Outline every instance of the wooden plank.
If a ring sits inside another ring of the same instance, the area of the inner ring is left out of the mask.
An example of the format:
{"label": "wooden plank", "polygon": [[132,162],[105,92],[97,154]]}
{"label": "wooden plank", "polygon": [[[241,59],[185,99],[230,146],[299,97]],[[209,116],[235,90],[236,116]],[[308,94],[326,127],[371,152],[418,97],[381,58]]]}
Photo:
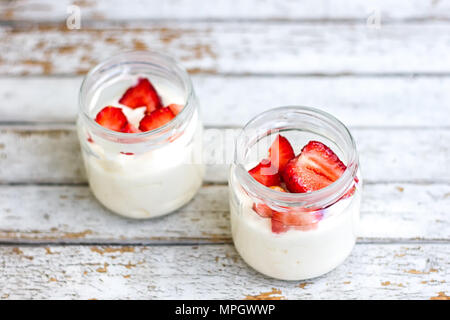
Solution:
{"label": "wooden plank", "polygon": [[[4,243],[40,243],[44,242],[59,243],[132,243],[136,244],[173,243],[205,243],[230,242],[228,195],[228,186],[204,186],[194,200],[174,214],[162,218],[143,221],[139,221],[121,218],[104,209],[95,199],[87,186],[34,186],[0,186],[0,241]],[[448,208],[450,204],[450,185],[420,185],[400,183],[365,185],[361,213],[360,241],[380,241],[384,242],[425,240],[430,241],[449,241],[450,237]]]}
{"label": "wooden plank", "polygon": [[[201,104],[203,122],[208,126],[242,126],[256,114],[277,106],[298,104],[318,107],[336,116],[348,126],[394,127],[411,126],[450,126],[450,118],[441,115],[450,114],[450,77],[444,77],[305,77],[233,76],[193,75],[192,79]],[[78,92],[82,77],[2,77],[0,81],[0,122],[74,122],[78,108]],[[55,87],[59,89],[55,95]]]}
{"label": "wooden plank", "polygon": [[[450,128],[428,129],[390,128],[376,129],[354,128],[352,132],[356,140],[360,155],[360,159],[364,180],[370,182],[415,182],[448,183],[450,179],[450,170],[448,142],[450,138]],[[72,125],[51,128],[35,126],[23,127],[16,126],[8,127],[0,127],[0,183],[70,183],[85,183],[86,181],[77,137]],[[234,149],[234,138],[240,130],[234,129],[217,129],[211,128],[204,131],[204,161],[207,165],[205,182],[222,183],[227,182],[228,170],[228,164],[232,162]]]}
{"label": "wooden plank", "polygon": [[274,298],[295,299],[428,299],[439,296],[449,296],[450,266],[449,258],[450,246],[429,244],[415,245],[374,245],[366,244],[356,246],[350,257],[341,266],[324,276],[306,281],[280,281],[267,278],[250,269],[240,258],[232,245],[189,246],[115,247],[58,246],[54,247],[0,247],[0,297],[4,299],[216,299],[240,299],[266,296]]}
{"label": "wooden plank", "polygon": [[0,3],[0,19],[7,21],[64,21],[68,16],[67,10],[68,6],[74,4],[80,7],[83,20],[127,20],[150,19],[250,19],[285,20],[353,20],[364,21],[375,10],[379,10],[383,22],[399,20],[449,19],[450,6],[447,1],[399,0],[395,1],[381,0],[370,2],[363,0],[349,0],[344,6],[330,0],[317,1],[313,0],[300,1],[278,0],[269,0],[262,2],[255,0],[242,2],[237,0],[217,0],[213,2],[205,0],[182,0],[148,1],[130,0],[125,2],[116,0],[76,1],[62,0],[58,1],[44,0],[23,0]]}
{"label": "wooden plank", "polygon": [[226,186],[202,188],[198,196],[178,213],[163,218],[141,221],[126,219],[112,214],[97,202],[87,186],[0,186],[0,198],[1,226],[0,239],[7,241],[44,242],[42,241],[76,243],[81,242],[94,243],[99,242],[142,243],[187,242],[217,242],[230,241],[228,209],[228,195]]}
{"label": "wooden plank", "polygon": [[178,59],[193,73],[272,74],[381,74],[450,73],[450,67],[450,24],[429,24],[387,25],[378,30],[362,25],[323,24],[317,25],[290,23],[256,23],[252,22],[236,23],[135,23],[118,26],[107,26],[103,30],[101,25],[77,30],[68,30],[65,26],[17,28],[5,26],[0,29],[0,37],[4,39],[0,53],[0,74],[7,75],[34,74],[83,74],[100,61],[119,52],[140,49],[154,49],[173,55]]}

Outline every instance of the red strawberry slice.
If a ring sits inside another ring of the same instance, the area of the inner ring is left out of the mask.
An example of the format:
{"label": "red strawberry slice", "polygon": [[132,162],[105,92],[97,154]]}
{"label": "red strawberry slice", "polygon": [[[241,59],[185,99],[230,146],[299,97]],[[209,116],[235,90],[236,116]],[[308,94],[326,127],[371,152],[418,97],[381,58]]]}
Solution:
{"label": "red strawberry slice", "polygon": [[125,126],[121,131],[121,132],[128,133],[135,133],[142,132],[130,123],[128,122]]}
{"label": "red strawberry slice", "polygon": [[342,175],[346,168],[346,167],[338,157],[332,150],[322,143],[317,141],[310,141],[302,150],[299,156],[289,161],[282,173],[283,178],[287,188],[290,192],[299,193],[309,192],[321,189],[329,185],[338,179]]}
{"label": "red strawberry slice", "polygon": [[282,233],[288,231],[290,227],[283,224],[283,223],[273,219],[271,221],[272,232],[275,233]]}
{"label": "red strawberry slice", "polygon": [[265,159],[266,160],[261,161],[257,166],[252,169],[248,171],[251,176],[260,183],[268,187],[280,185],[280,177],[275,168],[271,165],[270,161]]}
{"label": "red strawberry slice", "polygon": [[273,210],[265,204],[263,203],[257,203],[259,204],[254,203],[252,207],[253,210],[259,215],[263,218],[268,218],[272,216],[273,212]]}
{"label": "red strawberry slice", "polygon": [[272,186],[279,186],[280,182],[279,169],[285,167],[286,163],[290,160],[295,157],[292,147],[289,142],[284,136],[278,135],[272,144],[269,150],[269,160],[265,159],[259,164],[248,172],[259,182],[269,187]]}
{"label": "red strawberry slice", "polygon": [[129,88],[124,94],[118,102],[131,108],[136,108],[144,106],[148,107],[147,108],[147,112],[149,113],[162,106],[161,100],[157,92],[149,80],[145,78],[139,78],[138,83],[134,86]]}
{"label": "red strawberry slice", "polygon": [[148,131],[156,129],[164,125],[172,120],[175,116],[169,108],[165,107],[164,108],[160,108],[155,110],[149,114],[148,114],[142,119],[140,123],[139,128],[141,131]]}
{"label": "red strawberry slice", "polygon": [[271,217],[272,231],[276,233],[280,233],[286,231],[291,227],[295,227],[295,229],[304,230],[302,231],[311,230],[317,228],[317,223],[321,220],[322,216],[322,212],[318,211],[313,212],[298,208],[299,209],[292,209],[286,212],[280,212],[274,211]]}
{"label": "red strawberry slice", "polygon": [[289,141],[285,137],[278,135],[272,144],[269,150],[269,157],[272,164],[281,172],[289,161],[295,157],[294,151]]}
{"label": "red strawberry slice", "polygon": [[120,108],[109,106],[107,106],[100,111],[97,115],[95,121],[102,126],[108,129],[115,131],[120,131],[126,126],[128,122],[126,117]]}
{"label": "red strawberry slice", "polygon": [[[254,203],[252,207],[252,209],[262,217],[265,218],[271,217],[273,212],[273,211],[270,207],[263,203],[257,203],[259,204]],[[271,186],[270,188],[277,191],[282,192],[286,192],[286,190],[279,186]]]}
{"label": "red strawberry slice", "polygon": [[354,194],[356,190],[356,186],[359,182],[359,180],[356,176],[354,179],[354,184],[352,188],[350,188],[350,189],[344,196],[343,195],[341,199],[346,199],[350,197]]}
{"label": "red strawberry slice", "polygon": [[283,187],[279,186],[271,186],[270,188],[276,191],[283,192],[287,192]]}
{"label": "red strawberry slice", "polygon": [[180,113],[184,106],[177,104],[171,104],[167,106],[172,112],[174,115],[178,115],[178,113]]}

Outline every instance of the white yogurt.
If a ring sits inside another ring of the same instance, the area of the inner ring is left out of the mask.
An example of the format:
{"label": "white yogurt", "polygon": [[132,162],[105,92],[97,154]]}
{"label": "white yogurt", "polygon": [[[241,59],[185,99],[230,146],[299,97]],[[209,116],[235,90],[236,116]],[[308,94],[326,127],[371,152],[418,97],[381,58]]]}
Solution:
{"label": "white yogurt", "polygon": [[339,201],[327,210],[330,215],[321,220],[316,229],[306,231],[291,229],[283,233],[273,233],[271,229],[271,218],[261,218],[252,208],[253,202],[240,186],[236,186],[230,202],[232,236],[236,248],[240,255],[251,267],[264,274],[271,277],[284,280],[301,280],[319,276],[330,271],[342,263],[350,253],[355,243],[359,218],[360,196],[359,190],[350,198]]}

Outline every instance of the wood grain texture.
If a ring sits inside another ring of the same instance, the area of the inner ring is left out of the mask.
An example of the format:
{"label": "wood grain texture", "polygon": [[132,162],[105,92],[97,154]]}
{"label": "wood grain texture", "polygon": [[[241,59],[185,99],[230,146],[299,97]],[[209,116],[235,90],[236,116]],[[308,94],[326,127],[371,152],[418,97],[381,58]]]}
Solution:
{"label": "wood grain texture", "polygon": [[[231,242],[229,226],[228,186],[204,186],[194,200],[174,214],[161,218],[142,221],[132,220],[118,217],[102,207],[93,196],[87,186],[0,186],[0,241],[4,243],[109,243],[158,244]],[[366,242],[423,241],[450,242],[450,219],[447,210],[450,204],[450,185],[420,185],[401,183],[391,184],[371,184],[364,186],[361,214],[360,241]]]}
{"label": "wood grain texture", "polygon": [[[448,213],[450,202],[450,123],[448,119],[450,112],[450,5],[449,1],[419,0],[378,1],[350,0],[343,5],[334,1],[248,0],[168,0],[162,1],[75,0],[17,0],[0,2],[0,275],[0,299],[219,299],[239,299],[265,296],[278,299],[413,299],[448,298],[450,294],[450,217]],[[227,167],[222,161],[231,159],[235,130],[253,116],[271,107],[298,104],[320,107],[336,116],[349,126],[357,141],[365,184],[361,212],[360,238],[352,254],[343,265],[325,276],[302,282],[277,281],[258,274],[243,262],[231,243],[228,208]],[[208,164],[205,185],[190,203],[172,215],[148,221],[134,221],[118,217],[105,209],[95,200],[87,186],[74,127],[77,93],[82,75],[99,62],[120,51],[158,49],[176,57],[190,72],[203,107],[205,160]],[[73,4],[81,8],[81,30],[67,30],[68,6]],[[379,15],[380,25],[367,25],[367,18]]]}
{"label": "wood grain texture", "polygon": [[[192,79],[202,108],[202,116],[205,126],[242,126],[255,115],[273,107],[288,105],[298,105],[315,106],[336,116],[348,126],[393,127],[428,127],[450,126],[450,118],[444,115],[450,114],[450,77],[331,77],[233,76],[193,75]],[[0,77],[0,122],[74,122],[78,111],[77,97],[82,77]]]}
{"label": "wood grain texture", "polygon": [[0,75],[40,74],[83,74],[99,62],[114,54],[129,50],[153,49],[168,53],[180,60],[187,69],[194,73],[271,74],[382,74],[449,73],[450,24],[429,24],[387,25],[378,30],[363,25],[320,25],[252,22],[234,23],[137,23],[118,26],[95,26],[78,30],[67,30],[66,26],[17,28],[5,26],[0,28],[0,36],[3,40],[0,52]]}
{"label": "wood grain texture", "polygon": [[[450,129],[404,129],[400,128],[379,130],[375,129],[356,128],[351,130],[356,140],[360,156],[360,161],[364,179],[368,182],[411,182],[448,183],[450,179],[450,170],[448,142],[450,138]],[[36,126],[22,127],[18,126],[6,127],[0,127],[0,183],[48,183],[57,184],[66,183],[70,184],[86,182],[78,140],[76,133],[72,125],[67,125],[50,128]],[[234,149],[234,138],[240,130],[234,129],[217,129],[211,128],[204,131],[204,149],[203,156],[204,162],[207,166],[205,181],[209,183],[223,183],[227,181],[228,175],[228,166],[232,162]]]}
{"label": "wood grain texture", "polygon": [[361,0],[349,0],[343,5],[331,0],[323,0],[319,2],[314,0],[299,1],[281,0],[267,0],[263,2],[255,0],[246,1],[230,0],[217,0],[213,2],[206,0],[166,0],[162,1],[154,0],[150,1],[130,0],[126,1],[112,0],[85,0],[81,1],[61,0],[57,1],[45,0],[20,0],[0,3],[1,14],[0,19],[7,21],[64,21],[68,16],[67,7],[73,4],[80,7],[83,20],[120,20],[153,19],[193,19],[197,20],[206,19],[233,19],[300,20],[350,20],[365,21],[374,10],[379,10],[383,22],[397,21],[422,20],[429,19],[436,20],[449,19],[450,5],[447,1],[417,0],[398,0],[394,2],[386,0],[369,1]]}
{"label": "wood grain texture", "polygon": [[421,245],[397,245],[357,245],[349,258],[339,267],[325,276],[303,282],[289,281],[279,281],[267,278],[249,268],[240,258],[232,245],[223,245],[155,247],[89,247],[85,246],[29,247],[0,247],[0,297],[6,299],[50,299],[54,298],[83,299],[241,299],[267,292],[275,292],[269,296],[290,299],[429,299],[443,293],[449,295],[450,267],[448,258],[450,246],[425,244]]}

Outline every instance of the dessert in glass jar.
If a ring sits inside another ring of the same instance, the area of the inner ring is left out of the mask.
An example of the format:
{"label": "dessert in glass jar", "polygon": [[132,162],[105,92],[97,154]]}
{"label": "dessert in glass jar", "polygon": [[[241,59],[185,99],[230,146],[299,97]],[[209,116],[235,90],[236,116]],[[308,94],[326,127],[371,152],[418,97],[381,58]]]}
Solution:
{"label": "dessert in glass jar", "polygon": [[253,119],[245,126],[236,140],[235,157],[230,173],[229,181],[230,191],[230,211],[232,235],[235,246],[242,258],[254,269],[270,277],[286,280],[301,280],[319,276],[328,272],[341,264],[350,253],[355,243],[359,218],[362,182],[359,172],[358,154],[354,140],[347,128],[333,116],[317,109],[305,107],[281,107],[264,112]]}
{"label": "dessert in glass jar", "polygon": [[170,213],[182,206],[192,199],[201,186],[204,169],[202,163],[202,126],[199,116],[199,105],[190,79],[186,71],[170,57],[156,52],[132,52],[118,55],[103,62],[90,71],[84,80],[80,90],[77,128],[89,184],[94,195],[105,207],[122,216],[139,219],[156,217]]}

